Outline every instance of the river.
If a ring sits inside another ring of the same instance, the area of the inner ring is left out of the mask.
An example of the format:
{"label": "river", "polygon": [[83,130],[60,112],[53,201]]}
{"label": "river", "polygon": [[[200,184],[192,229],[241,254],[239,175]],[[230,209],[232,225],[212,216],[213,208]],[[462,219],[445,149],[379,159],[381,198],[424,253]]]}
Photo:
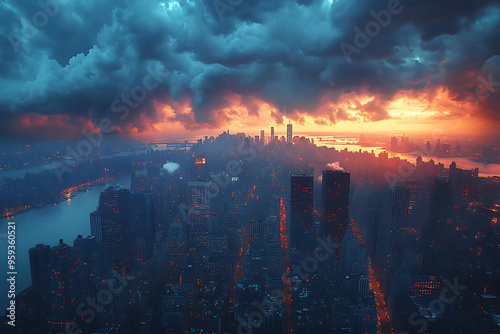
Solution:
{"label": "river", "polygon": [[[64,239],[64,242],[71,246],[79,234],[85,237],[90,235],[90,221],[89,214],[97,208],[99,195],[107,186],[120,184],[123,188],[130,188],[130,176],[114,179],[109,184],[96,186],[85,192],[76,192],[74,197],[54,205],[34,209],[11,216],[8,220],[15,222],[16,230],[16,269],[17,273],[16,284],[16,289],[19,293],[31,284],[31,279],[28,249],[40,243],[54,246],[58,244],[59,239]],[[8,287],[6,279],[2,279],[0,283],[0,313],[8,305],[7,292]],[[6,242],[7,219],[2,218],[0,222],[0,235],[2,254],[6,254],[7,243]],[[3,270],[5,277],[7,270],[7,256],[0,256],[0,266]]]}
{"label": "river", "polygon": [[[468,159],[459,157],[449,157],[421,156],[424,162],[430,161],[432,159],[436,163],[442,163],[447,169],[453,161],[456,163],[458,168],[468,170],[478,168],[479,170],[479,176],[483,177],[500,176],[500,164],[486,164],[479,162],[472,161]],[[322,136],[323,141],[318,140],[322,137],[314,137],[315,143],[318,146],[323,146],[336,149],[340,151],[346,149],[351,152],[358,152],[359,150],[368,152],[372,152],[376,155],[386,150],[379,146],[368,147],[355,144],[358,139],[356,138],[334,138],[336,141],[328,141],[324,139],[333,139],[331,137]],[[407,160],[412,163],[416,164],[417,155],[413,155],[408,153],[404,153],[388,152],[389,158],[398,157]]]}

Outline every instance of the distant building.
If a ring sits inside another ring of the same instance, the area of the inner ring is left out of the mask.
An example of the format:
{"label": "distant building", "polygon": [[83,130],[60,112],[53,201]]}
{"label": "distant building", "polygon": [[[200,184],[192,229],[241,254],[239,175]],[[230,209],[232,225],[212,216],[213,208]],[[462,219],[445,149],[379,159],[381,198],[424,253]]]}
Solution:
{"label": "distant building", "polygon": [[441,281],[434,276],[422,276],[417,276],[411,287],[411,296],[414,297],[419,297],[419,298],[431,296],[437,297],[442,291]]}
{"label": "distant building", "polygon": [[378,158],[384,161],[386,161],[388,158],[388,153],[385,151],[381,152],[380,152],[378,156]]}
{"label": "distant building", "polygon": [[377,312],[375,298],[372,291],[370,296],[359,300],[355,305],[347,300],[343,299],[338,300],[333,303],[331,308],[332,314],[332,332],[335,333],[371,334],[377,334]]}
{"label": "distant building", "polygon": [[274,127],[271,127],[271,135],[270,140],[272,143],[275,139],[274,132]]}
{"label": "distant building", "polygon": [[439,178],[435,180],[431,193],[430,199],[429,218],[428,222],[424,226],[422,232],[422,240],[425,251],[423,260],[424,272],[431,274],[444,272],[448,264],[448,258],[450,251],[451,242],[450,238],[453,207],[453,195],[451,185],[446,178]]}
{"label": "distant building", "polygon": [[147,188],[151,186],[148,181],[148,174],[147,169],[143,169],[136,172],[132,175],[131,184],[131,191],[136,193],[145,191]]}
{"label": "distant building", "polygon": [[302,250],[304,233],[312,231],[313,213],[313,175],[291,175],[291,191],[290,236],[290,246]]}
{"label": "distant building", "polygon": [[351,227],[349,226],[341,245],[340,256],[340,275],[342,279],[349,275],[353,275],[368,277],[368,257],[367,257],[364,244],[354,236],[353,232]]}
{"label": "distant building", "polygon": [[250,232],[250,245],[253,246],[259,244],[261,244],[265,242],[267,237],[267,232],[266,225],[264,222],[252,221],[249,226]]}
{"label": "distant building", "polygon": [[337,243],[337,247],[339,247],[344,237],[349,221],[349,199],[350,177],[350,173],[335,170],[324,170],[322,174],[322,203],[323,213],[322,230],[323,234],[332,236]]}
{"label": "distant building", "polygon": [[286,141],[289,143],[291,143],[293,139],[292,126],[292,124],[287,124],[287,136]]}
{"label": "distant building", "polygon": [[50,245],[38,244],[34,247],[29,249],[29,257],[32,283],[35,302],[38,312],[45,312],[50,306],[51,295],[50,276],[49,262],[50,256]]}
{"label": "distant building", "polygon": [[235,136],[235,137],[237,141],[238,145],[240,145],[244,143],[246,138],[245,133],[237,133]]}
{"label": "distant building", "polygon": [[[154,207],[150,195],[142,194],[130,194],[131,202],[131,209],[132,221],[135,237],[143,240],[144,249],[145,253],[144,252],[145,259],[149,259],[153,253],[153,246],[156,232],[154,220]],[[138,242],[134,239],[134,243]]]}
{"label": "distant building", "polygon": [[193,181],[188,183],[188,217],[189,221],[188,228],[188,234],[189,248],[192,255],[207,255],[209,250],[209,237],[211,229],[211,211],[210,188],[210,183],[207,181]]}
{"label": "distant building", "polygon": [[396,151],[398,147],[398,138],[396,137],[391,137],[391,151]]}
{"label": "distant building", "polygon": [[113,257],[113,268],[118,269],[122,269],[129,257],[133,244],[132,234],[133,230],[130,206],[130,193],[128,189],[123,189],[120,187],[108,187],[105,191],[100,194],[99,205],[99,211],[101,215],[102,246],[110,249]]}
{"label": "distant building", "polygon": [[380,227],[381,214],[380,209],[376,208],[372,208],[368,214],[367,229],[368,233],[367,234],[367,241],[366,243],[368,256],[373,260],[373,259],[377,258],[378,245],[379,225]]}
{"label": "distant building", "polygon": [[[75,278],[73,285],[73,294],[76,299],[77,303],[83,302],[88,298],[92,298],[95,294],[95,284],[97,277],[101,277],[103,271],[103,260],[106,260],[102,252],[103,250],[96,242],[95,237],[91,236],[84,239],[82,235],[78,235],[74,241],[72,251],[73,263],[76,267]],[[109,268],[107,265],[105,269]]]}
{"label": "distant building", "polygon": [[72,291],[74,287],[75,269],[71,252],[71,247],[63,242],[61,238],[58,245],[50,248],[50,258],[49,262],[50,274],[50,284],[52,293],[51,304],[51,310],[50,315],[47,321],[49,331],[56,331],[63,330],[73,319],[73,309],[75,301]]}
{"label": "distant building", "polygon": [[392,190],[392,217],[390,225],[388,248],[388,255],[387,272],[389,276],[395,274],[401,264],[406,245],[405,243],[410,202],[410,190],[405,186],[398,186]]}
{"label": "distant building", "polygon": [[200,157],[202,158],[195,159],[194,164],[194,175],[196,179],[205,179],[209,178],[209,173],[207,161],[205,156]]}

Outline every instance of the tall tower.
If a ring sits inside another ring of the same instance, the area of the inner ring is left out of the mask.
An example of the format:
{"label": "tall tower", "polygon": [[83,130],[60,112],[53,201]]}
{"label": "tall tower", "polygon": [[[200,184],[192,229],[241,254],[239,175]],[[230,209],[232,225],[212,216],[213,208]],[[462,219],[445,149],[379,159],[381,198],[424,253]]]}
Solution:
{"label": "tall tower", "polygon": [[343,278],[350,274],[362,275],[366,277],[368,276],[368,260],[365,247],[363,243],[355,237],[353,232],[351,226],[349,226],[341,245],[340,258],[340,273]]}
{"label": "tall tower", "polygon": [[47,321],[49,329],[52,330],[64,328],[67,323],[72,320],[73,310],[75,300],[72,295],[74,283],[75,268],[71,252],[71,247],[63,242],[61,238],[58,245],[50,248],[50,258],[49,262],[50,274],[50,282],[52,291],[51,308],[51,314]]}
{"label": "tall tower", "polygon": [[[131,214],[136,238],[138,239],[133,242],[137,242],[141,241],[145,248],[145,257],[149,259],[152,255],[153,251],[153,245],[156,231],[154,221],[154,214],[153,205],[150,194],[140,193],[142,194],[130,194],[131,204]],[[139,247],[138,243],[135,244]],[[140,253],[136,253],[137,256]]]}
{"label": "tall tower", "polygon": [[50,251],[50,245],[38,244],[34,247],[29,249],[29,256],[31,275],[31,280],[35,298],[35,302],[38,312],[45,312],[50,306],[51,289],[50,284],[50,271],[49,267]]}
{"label": "tall tower", "polygon": [[270,142],[274,142],[274,127],[271,127],[271,135]]}
{"label": "tall tower", "polygon": [[391,137],[391,149],[392,151],[396,151],[398,147],[398,138],[396,137]]}
{"label": "tall tower", "polygon": [[422,235],[422,241],[425,248],[425,252],[423,260],[424,269],[425,273],[433,273],[440,272],[446,268],[450,254],[450,236],[452,224],[453,202],[453,197],[452,188],[446,177],[440,177],[435,180],[431,193],[431,202],[429,210],[429,221],[423,226]]}
{"label": "tall tower", "polygon": [[261,130],[260,133],[260,141],[261,145],[265,145],[266,141],[265,140],[265,134],[264,130]]}
{"label": "tall tower", "polygon": [[292,128],[292,124],[287,124],[287,142],[290,143],[292,142],[293,138]]}
{"label": "tall tower", "polygon": [[188,218],[189,222],[188,227],[188,234],[189,248],[192,255],[199,255],[208,254],[209,248],[209,237],[211,229],[211,216],[210,183],[207,181],[193,181],[188,183]]}
{"label": "tall tower", "polygon": [[350,173],[336,170],[324,170],[322,174],[322,199],[323,213],[322,230],[323,234],[331,236],[336,242],[339,248],[346,232],[349,220],[349,199],[350,177]]}
{"label": "tall tower", "polygon": [[304,232],[309,232],[312,230],[313,214],[313,175],[291,175],[291,198],[290,231],[290,246],[302,250],[304,236]]}
{"label": "tall tower", "polygon": [[133,229],[130,211],[130,194],[129,190],[118,187],[108,187],[105,191],[100,194],[99,205],[99,209],[101,216],[102,246],[110,248],[113,259],[113,268],[120,269],[124,267],[124,263],[128,258],[133,247],[132,240]]}
{"label": "tall tower", "polygon": [[380,209],[376,208],[371,208],[368,215],[368,222],[367,231],[368,229],[367,237],[367,241],[366,243],[368,256],[375,262],[377,256],[380,251],[378,248],[379,225],[380,225],[381,215]]}
{"label": "tall tower", "polygon": [[96,277],[102,274],[99,269],[97,257],[101,255],[97,251],[99,247],[94,236],[84,238],[79,234],[73,243],[74,247],[72,249],[72,261],[76,271],[74,277],[74,282],[72,286],[72,296],[77,299],[77,303],[83,302],[88,298],[95,296],[95,287]]}
{"label": "tall tower", "polygon": [[397,186],[392,191],[392,217],[389,234],[388,253],[388,267],[387,271],[389,275],[393,275],[398,270],[403,258],[405,247],[405,240],[409,210],[410,196],[410,190],[405,186]]}

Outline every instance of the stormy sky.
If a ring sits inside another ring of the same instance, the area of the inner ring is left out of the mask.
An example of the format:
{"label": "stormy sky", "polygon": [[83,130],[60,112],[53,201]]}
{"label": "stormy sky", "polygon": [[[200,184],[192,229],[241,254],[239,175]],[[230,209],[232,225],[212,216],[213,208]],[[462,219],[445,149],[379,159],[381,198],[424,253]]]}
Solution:
{"label": "stormy sky", "polygon": [[102,119],[111,119],[115,132],[123,135],[158,134],[169,129],[198,130],[226,128],[260,118],[281,125],[285,118],[300,122],[310,118],[319,128],[342,122],[379,122],[393,118],[424,118],[429,122],[450,118],[481,119],[493,124],[500,123],[500,5],[498,1],[416,0],[299,0],[295,1],[263,0],[87,1],[58,0],[22,1],[7,0],[0,2],[0,135],[2,139],[15,137],[62,138],[78,136],[83,129],[97,130]]}

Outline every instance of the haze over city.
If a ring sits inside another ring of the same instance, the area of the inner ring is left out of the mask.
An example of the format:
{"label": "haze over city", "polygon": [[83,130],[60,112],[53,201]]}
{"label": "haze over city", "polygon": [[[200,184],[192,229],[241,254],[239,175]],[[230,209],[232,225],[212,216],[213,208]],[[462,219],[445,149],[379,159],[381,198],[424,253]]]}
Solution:
{"label": "haze over city", "polygon": [[500,136],[500,6],[498,1],[362,0],[136,0],[100,1],[42,0],[35,2],[5,0],[0,5],[0,205],[1,333],[191,334],[412,333],[497,333],[500,329]]}

